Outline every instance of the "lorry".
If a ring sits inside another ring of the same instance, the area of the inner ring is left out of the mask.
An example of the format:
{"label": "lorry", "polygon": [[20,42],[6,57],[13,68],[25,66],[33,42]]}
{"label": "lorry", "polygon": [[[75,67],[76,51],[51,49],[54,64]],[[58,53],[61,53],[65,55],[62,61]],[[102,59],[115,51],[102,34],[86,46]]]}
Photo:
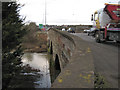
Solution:
{"label": "lorry", "polygon": [[120,4],[113,4],[105,3],[105,7],[94,12],[94,14],[92,14],[91,20],[93,23],[94,32],[93,30],[92,33],[94,34],[91,34],[95,37],[95,41],[99,43],[105,41],[113,41],[120,42]]}

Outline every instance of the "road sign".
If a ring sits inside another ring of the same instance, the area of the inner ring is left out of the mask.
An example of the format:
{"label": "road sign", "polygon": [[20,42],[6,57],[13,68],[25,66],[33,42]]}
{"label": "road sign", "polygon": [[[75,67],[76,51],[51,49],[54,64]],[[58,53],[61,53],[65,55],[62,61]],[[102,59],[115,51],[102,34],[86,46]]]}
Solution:
{"label": "road sign", "polygon": [[39,24],[39,28],[42,29],[43,29],[43,24]]}

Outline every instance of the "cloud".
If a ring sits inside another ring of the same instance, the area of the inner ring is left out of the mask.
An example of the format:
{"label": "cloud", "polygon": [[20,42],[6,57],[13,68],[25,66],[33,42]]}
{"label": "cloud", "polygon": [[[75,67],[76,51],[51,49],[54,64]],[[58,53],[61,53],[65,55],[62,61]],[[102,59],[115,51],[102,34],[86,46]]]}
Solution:
{"label": "cloud", "polygon": [[[78,24],[79,22],[82,23],[90,23],[91,21],[90,22],[91,16],[91,14],[98,9],[102,8],[103,6],[104,8],[104,3],[110,1],[108,0],[46,0],[46,14],[47,22],[48,24],[52,23],[56,24],[63,23],[63,24],[65,23],[69,23],[74,24],[74,23]],[[26,16],[26,21],[29,21],[30,20],[34,22],[40,23],[44,23],[45,19],[45,0],[19,0],[20,3],[25,4],[26,4],[21,10],[20,14]],[[109,0],[112,1],[114,0]]]}

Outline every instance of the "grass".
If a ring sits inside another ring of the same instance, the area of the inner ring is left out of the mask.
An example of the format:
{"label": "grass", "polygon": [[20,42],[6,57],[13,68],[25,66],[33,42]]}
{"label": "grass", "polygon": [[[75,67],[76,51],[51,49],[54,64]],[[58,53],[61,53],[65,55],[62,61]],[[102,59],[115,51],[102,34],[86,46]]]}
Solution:
{"label": "grass", "polygon": [[105,79],[105,77],[104,77],[98,73],[95,73],[95,79],[94,84],[94,88],[110,88],[110,86],[109,86],[107,81]]}

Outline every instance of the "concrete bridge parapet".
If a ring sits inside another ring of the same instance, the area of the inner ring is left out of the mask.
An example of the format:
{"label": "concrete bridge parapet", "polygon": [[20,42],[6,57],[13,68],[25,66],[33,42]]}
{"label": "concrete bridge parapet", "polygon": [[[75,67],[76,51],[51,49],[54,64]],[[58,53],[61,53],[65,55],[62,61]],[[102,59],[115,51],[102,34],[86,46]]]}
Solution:
{"label": "concrete bridge parapet", "polygon": [[62,32],[54,29],[50,29],[48,32],[48,39],[50,47],[51,48],[50,51],[53,55],[53,60],[55,60],[57,54],[58,56],[60,61],[60,65],[61,69],[62,70],[70,60],[71,57],[75,48],[75,43],[73,39],[69,36],[67,34],[69,33]]}
{"label": "concrete bridge parapet", "polygon": [[80,38],[76,36],[69,34],[68,32],[56,30],[57,29],[50,28],[48,32],[48,39],[50,48],[50,52],[53,56],[53,62],[55,62],[55,66],[56,70],[60,70],[60,72],[56,79],[55,80],[52,85],[52,88],[94,88],[94,66],[92,57],[90,47],[89,49],[89,45],[87,45],[87,43]]}

